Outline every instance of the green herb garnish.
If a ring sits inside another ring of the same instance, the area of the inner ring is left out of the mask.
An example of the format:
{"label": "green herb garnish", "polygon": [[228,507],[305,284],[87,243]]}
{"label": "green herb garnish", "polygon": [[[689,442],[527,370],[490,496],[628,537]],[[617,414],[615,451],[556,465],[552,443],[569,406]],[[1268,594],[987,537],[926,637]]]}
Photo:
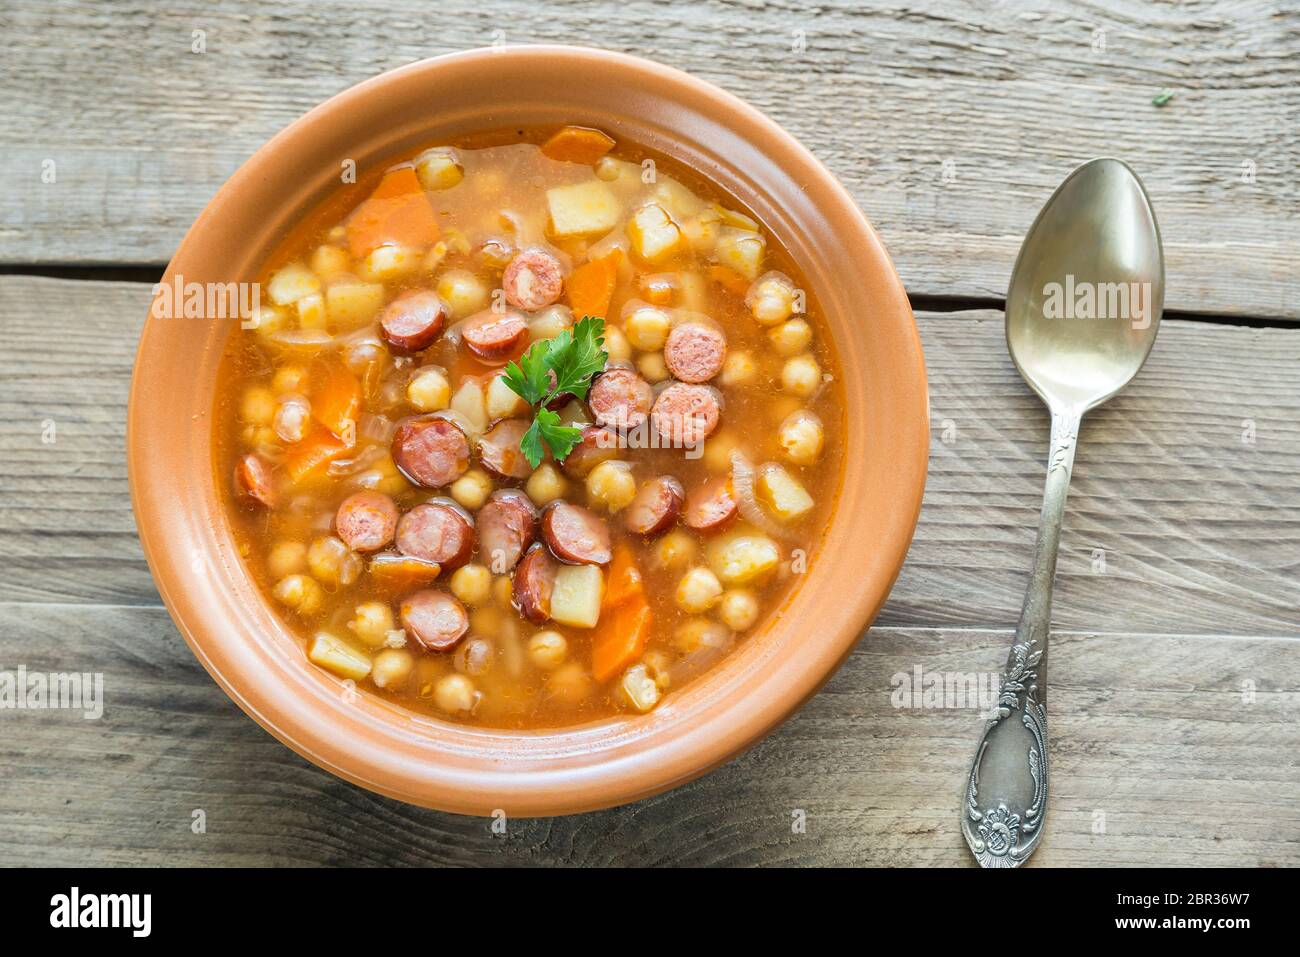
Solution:
{"label": "green herb garnish", "polygon": [[1152,100],[1152,104],[1157,107],[1162,107],[1174,97],[1174,91],[1168,89],[1164,89],[1157,94]]}
{"label": "green herb garnish", "polygon": [[520,448],[532,467],[537,468],[541,463],[547,446],[558,461],[563,461],[581,439],[580,428],[561,425],[559,415],[545,406],[564,393],[582,400],[586,397],[592,378],[605,368],[608,356],[603,347],[604,319],[585,315],[571,330],[565,329],[553,339],[539,341],[530,346],[517,363],[513,361],[507,364],[503,378],[508,387],[535,408],[534,421],[521,440]]}

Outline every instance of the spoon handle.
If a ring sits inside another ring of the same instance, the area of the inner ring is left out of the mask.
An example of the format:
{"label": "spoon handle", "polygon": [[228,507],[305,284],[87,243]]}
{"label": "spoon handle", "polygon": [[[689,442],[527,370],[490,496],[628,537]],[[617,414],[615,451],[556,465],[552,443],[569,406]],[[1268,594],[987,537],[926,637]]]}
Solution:
{"label": "spoon handle", "polygon": [[1032,571],[1016,633],[1001,681],[996,711],[987,722],[971,767],[961,817],[962,831],[973,854],[983,867],[1017,867],[1032,853],[1042,835],[1048,791],[1048,757],[1046,715],[1047,658],[1052,592],[1060,535],[1081,416],[1080,411],[1054,409],[1044,497],[1034,555]]}

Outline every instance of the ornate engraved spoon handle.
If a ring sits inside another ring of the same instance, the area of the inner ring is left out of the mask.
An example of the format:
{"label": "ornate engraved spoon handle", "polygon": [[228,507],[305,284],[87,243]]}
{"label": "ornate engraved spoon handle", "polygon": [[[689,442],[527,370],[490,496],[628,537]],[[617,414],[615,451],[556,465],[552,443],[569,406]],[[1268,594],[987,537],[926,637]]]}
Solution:
{"label": "ornate engraved spoon handle", "polygon": [[1046,674],[1052,591],[1062,523],[1081,415],[1078,411],[1054,409],[1044,497],[1031,574],[1017,630],[1002,679],[996,713],[988,720],[972,763],[961,816],[962,831],[973,854],[983,867],[1016,867],[1033,852],[1043,831],[1049,778],[1046,715]]}

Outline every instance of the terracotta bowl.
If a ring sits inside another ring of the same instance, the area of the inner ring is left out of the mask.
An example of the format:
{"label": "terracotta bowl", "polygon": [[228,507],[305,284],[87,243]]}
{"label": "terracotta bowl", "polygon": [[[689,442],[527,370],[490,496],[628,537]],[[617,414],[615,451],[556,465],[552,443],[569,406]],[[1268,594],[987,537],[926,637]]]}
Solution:
{"label": "terracotta bowl", "polygon": [[906,295],[879,239],[842,185],[792,137],[743,101],[684,73],[629,56],[576,48],[538,46],[474,51],[411,64],[341,93],[280,132],[232,176],[193,225],[171,263],[164,282],[251,281],[279,237],[336,186],[341,162],[351,158],[362,172],[394,153],[424,143],[508,125],[598,127],[686,162],[748,205],[799,263],[825,313],[838,347],[846,392],[847,460],[838,504],[812,567],[779,613],[720,665],[646,715],[545,732],[511,732],[464,727],[416,715],[365,692],[349,693],[338,679],[307,663],[301,642],[279,620],[238,556],[216,486],[211,430],[218,361],[233,322],[150,318],[141,337],[130,397],[128,431],[130,483],[141,540],[161,596],[195,655],[236,703],[276,737],[313,762],[356,784],[405,801],[461,813],[533,816],[577,812],[636,800],[686,782],[732,757],[772,730],[831,676],[880,608],[903,562],[920,508],[928,453],[927,390],[920,344]]}

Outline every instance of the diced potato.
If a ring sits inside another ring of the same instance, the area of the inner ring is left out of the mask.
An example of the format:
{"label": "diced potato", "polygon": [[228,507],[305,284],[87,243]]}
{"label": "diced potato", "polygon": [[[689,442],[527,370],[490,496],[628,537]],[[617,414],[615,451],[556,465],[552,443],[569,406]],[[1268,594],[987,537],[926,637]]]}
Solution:
{"label": "diced potato", "polygon": [[450,488],[451,497],[459,504],[471,511],[476,511],[483,506],[494,488],[493,479],[484,471],[477,468],[471,468],[453,482]]}
{"label": "diced potato", "polygon": [[284,306],[292,304],[302,297],[319,291],[321,287],[320,277],[300,263],[292,263],[283,267],[272,276],[268,284],[267,291],[273,303]]}
{"label": "diced potato", "polygon": [[758,222],[749,216],[736,210],[732,210],[715,203],[712,207],[720,216],[726,226],[749,232],[758,232],[760,228]]}
{"label": "diced potato", "polygon": [[392,609],[387,603],[379,601],[367,601],[356,606],[353,619],[347,625],[361,642],[370,647],[378,647],[383,645],[391,632],[397,629]]}
{"label": "diced potato", "polygon": [[349,279],[343,279],[330,284],[326,291],[326,307],[328,315],[336,327],[346,330],[368,323],[374,318],[383,304],[384,289],[381,284]]}
{"label": "diced potato", "polygon": [[450,385],[445,375],[436,368],[429,367],[418,370],[408,383],[406,393],[408,402],[416,409],[422,412],[438,411],[448,407],[450,400]]}
{"label": "diced potato", "polygon": [[313,637],[308,646],[308,658],[315,664],[343,678],[361,681],[369,675],[372,666],[371,657],[327,632],[321,631]]}
{"label": "diced potato", "polygon": [[714,250],[715,258],[719,263],[732,269],[751,280],[757,276],[762,266],[766,248],[766,241],[759,233],[728,228],[724,228],[721,232]]}
{"label": "diced potato", "polygon": [[650,203],[639,208],[628,222],[626,229],[634,253],[647,262],[654,263],[664,260],[678,250],[683,245],[683,236],[680,228],[669,213],[657,203]]}
{"label": "diced potato", "polygon": [[305,329],[325,329],[328,325],[328,316],[324,296],[320,293],[313,293],[300,298],[296,304],[299,320],[299,327]]}
{"label": "diced potato", "polygon": [[247,328],[255,330],[259,335],[269,336],[286,329],[290,315],[286,310],[264,303],[252,311],[244,321],[243,325]]}
{"label": "diced potato", "polygon": [[720,215],[712,209],[706,209],[699,214],[683,221],[681,227],[686,241],[696,252],[710,252],[714,249],[721,234],[722,222]]}
{"label": "diced potato", "polygon": [[779,442],[788,460],[799,466],[808,466],[814,464],[820,456],[824,443],[824,428],[819,418],[810,411],[802,409],[792,413],[782,422],[778,434]]}
{"label": "diced potato", "polygon": [[549,214],[551,234],[557,238],[575,237],[606,233],[617,225],[621,211],[621,207],[615,195],[607,184],[597,178],[580,183],[548,189],[546,194]]}
{"label": "diced potato", "polygon": [[781,385],[783,390],[789,394],[801,398],[807,398],[813,394],[822,383],[822,372],[815,359],[809,353],[790,358],[786,361],[781,372]]}
{"label": "diced potato", "polygon": [[675,599],[678,606],[688,613],[695,614],[703,613],[716,605],[724,592],[716,575],[707,568],[698,566],[689,570],[680,581],[675,592]]}
{"label": "diced potato", "polygon": [[663,349],[671,326],[670,316],[661,309],[650,306],[643,306],[632,311],[624,323],[623,330],[629,342],[634,348],[644,351],[655,351]]}
{"label": "diced potato", "polygon": [[504,376],[498,375],[491,380],[488,386],[486,401],[487,416],[490,421],[522,415],[528,411],[529,407],[522,397],[512,390],[507,384]]}
{"label": "diced potato", "polygon": [[557,623],[586,628],[594,627],[598,622],[603,591],[603,576],[600,568],[593,565],[563,565],[557,570],[551,598],[551,616]]}
{"label": "diced potato", "polygon": [[455,150],[444,147],[440,147],[426,151],[418,156],[415,161],[416,173],[424,189],[432,191],[449,189],[463,181],[464,169]]}
{"label": "diced potato", "polygon": [[619,686],[623,696],[632,707],[642,713],[652,710],[660,699],[660,689],[648,672],[644,663],[631,666],[624,675]]}
{"label": "diced potato", "polygon": [[625,461],[613,460],[598,463],[587,476],[586,485],[588,494],[593,503],[601,505],[611,513],[617,512],[631,503],[636,494],[636,482],[629,463]]}
{"label": "diced potato", "polygon": [[350,257],[344,249],[331,244],[323,244],[313,252],[310,262],[310,266],[313,272],[322,279],[327,281],[341,274],[348,272],[351,267]]}
{"label": "diced potato", "polygon": [[373,661],[371,675],[372,682],[381,689],[392,691],[402,690],[407,683],[414,668],[414,657],[407,649],[386,648],[378,652]]}
{"label": "diced potato", "polygon": [[706,204],[696,194],[679,182],[667,176],[659,175],[654,193],[654,199],[660,205],[678,222],[702,212]]}
{"label": "diced potato", "polygon": [[400,245],[384,245],[376,248],[367,255],[358,266],[358,275],[364,280],[375,282],[390,282],[410,276],[420,269],[424,256],[424,249]]}
{"label": "diced potato", "polygon": [[776,543],[765,535],[742,529],[722,535],[711,542],[707,549],[708,565],[725,585],[744,585],[759,579],[774,569],[780,560],[780,552]]}
{"label": "diced potato", "polygon": [[543,506],[563,496],[567,487],[566,481],[554,465],[545,461],[539,468],[534,471],[527,481],[525,490],[531,500],[539,507]]}
{"label": "diced potato", "polygon": [[783,357],[795,356],[808,348],[812,339],[812,328],[803,318],[794,317],[768,330],[768,337],[775,351]]}
{"label": "diced potato", "polygon": [[808,512],[814,506],[814,500],[799,482],[779,464],[768,463],[760,467],[755,486],[755,493],[761,503],[778,519],[786,522],[795,520]]}
{"label": "diced potato", "polygon": [[483,390],[479,383],[466,379],[451,399],[450,408],[465,418],[470,428],[479,433],[486,430],[489,420]]}
{"label": "diced potato", "polygon": [[479,311],[486,307],[489,297],[489,292],[485,285],[473,274],[465,270],[449,270],[438,279],[435,290],[455,318],[463,318]]}

